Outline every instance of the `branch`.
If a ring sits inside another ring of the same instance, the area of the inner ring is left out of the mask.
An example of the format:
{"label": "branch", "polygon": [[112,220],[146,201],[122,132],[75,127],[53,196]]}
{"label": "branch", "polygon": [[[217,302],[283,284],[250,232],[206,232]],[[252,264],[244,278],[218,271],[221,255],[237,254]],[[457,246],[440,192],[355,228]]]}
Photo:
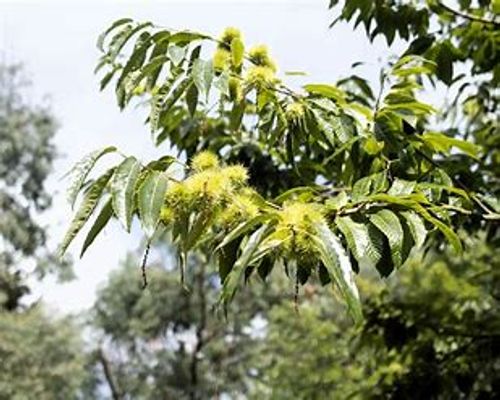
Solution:
{"label": "branch", "polygon": [[485,19],[480,17],[468,14],[465,13],[458,10],[453,9],[445,4],[441,1],[438,1],[437,4],[450,13],[456,16],[466,19],[470,21],[478,22],[489,25],[492,25],[496,27],[500,27],[500,22],[498,21]]}
{"label": "branch", "polygon": [[103,368],[104,375],[111,392],[113,400],[122,400],[124,397],[118,387],[118,386],[113,377],[110,364],[103,351],[100,347],[97,352],[98,359],[101,364]]}
{"label": "branch", "polygon": [[197,287],[199,298],[199,305],[200,319],[196,329],[196,345],[191,358],[190,369],[191,381],[190,400],[197,400],[198,372],[198,354],[206,343],[204,334],[207,323],[207,314],[205,286],[205,272],[206,262],[202,261],[200,267],[197,278]]}

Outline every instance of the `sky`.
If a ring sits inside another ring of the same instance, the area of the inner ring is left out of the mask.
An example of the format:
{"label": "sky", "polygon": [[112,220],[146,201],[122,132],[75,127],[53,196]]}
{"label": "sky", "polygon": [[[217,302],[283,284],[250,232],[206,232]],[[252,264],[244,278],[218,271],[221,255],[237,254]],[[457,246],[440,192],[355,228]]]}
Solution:
{"label": "sky", "polygon": [[[366,68],[358,71],[371,80],[376,80],[380,58],[398,51],[397,45],[389,50],[382,39],[377,39],[372,46],[361,31],[354,32],[346,23],[328,29],[334,15],[328,9],[328,0],[238,0],[130,1],[92,0],[80,1],[22,0],[8,1],[0,0],[0,61],[24,63],[26,72],[34,84],[28,95],[33,102],[45,102],[49,104],[60,125],[55,141],[60,154],[48,183],[49,192],[54,194],[54,207],[41,219],[49,227],[50,247],[55,248],[69,222],[71,210],[66,201],[65,192],[68,182],[60,179],[76,161],[90,151],[109,145],[116,145],[124,154],[133,154],[145,161],[164,154],[168,151],[167,147],[154,148],[140,111],[132,109],[119,112],[112,91],[98,92],[98,78],[93,73],[99,54],[95,44],[98,34],[118,18],[129,17],[179,29],[187,28],[216,35],[227,26],[236,26],[242,30],[246,45],[266,43],[282,71],[306,71],[308,76],[294,79],[293,85],[307,83],[331,83],[352,73],[351,64],[356,61],[366,61]],[[128,251],[133,251],[140,245],[141,233],[136,220],[130,235],[123,232],[116,223],[110,224],[82,259],[78,258],[82,237],[74,242],[69,251],[75,261],[74,268],[77,279],[65,284],[58,284],[50,278],[35,286],[34,298],[42,298],[52,308],[64,313],[79,312],[89,308],[94,302],[96,290],[105,283],[110,271],[117,268]]]}

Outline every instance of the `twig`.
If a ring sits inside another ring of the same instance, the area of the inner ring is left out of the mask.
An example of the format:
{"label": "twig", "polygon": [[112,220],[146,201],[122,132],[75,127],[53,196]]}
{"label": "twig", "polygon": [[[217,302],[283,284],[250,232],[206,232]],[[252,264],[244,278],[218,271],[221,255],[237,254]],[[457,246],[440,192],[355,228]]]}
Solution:
{"label": "twig", "polygon": [[113,400],[122,400],[124,397],[121,392],[118,386],[113,377],[110,364],[103,351],[101,347],[97,351],[97,355],[100,363],[101,363],[106,381],[110,389]]}
{"label": "twig", "polygon": [[142,283],[142,288],[145,289],[148,285],[148,283],[146,269],[147,260],[148,258],[151,245],[151,241],[148,241],[146,245],[145,251],[143,257],[141,265]]}
{"label": "twig", "polygon": [[472,21],[495,26],[495,27],[499,27],[500,25],[500,21],[490,20],[486,19],[476,16],[468,14],[465,13],[458,10],[453,9],[441,1],[438,1],[437,4],[450,13],[456,16]]}

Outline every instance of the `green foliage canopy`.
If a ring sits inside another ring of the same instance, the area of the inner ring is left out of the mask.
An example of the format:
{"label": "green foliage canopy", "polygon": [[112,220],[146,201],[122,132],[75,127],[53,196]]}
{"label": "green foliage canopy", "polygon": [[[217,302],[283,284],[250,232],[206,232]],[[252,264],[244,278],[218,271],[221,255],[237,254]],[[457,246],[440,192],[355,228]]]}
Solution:
{"label": "green foliage canopy", "polygon": [[[437,74],[440,64],[414,54],[404,54],[384,73],[379,96],[375,96],[367,82],[361,78],[350,79],[358,89],[345,88],[346,84],[307,84],[299,91],[292,90],[277,76],[277,67],[266,46],[258,45],[246,51],[241,32],[228,27],[218,39],[194,31],[174,31],[121,18],[100,36],[98,45],[103,53],[96,70],[105,70],[100,89],[106,88],[114,78],[118,106],[123,109],[135,98],[140,98],[149,109],[148,121],[155,144],[159,145],[166,141],[189,161],[187,165],[168,155],[144,165],[133,156],[128,156],[100,177],[88,180],[89,174],[100,157],[116,150],[112,147],[92,152],[73,168],[72,199],[82,192],[82,199],[61,246],[62,254],[102,203],[101,209],[85,241],[85,249],[114,215],[128,231],[133,216],[137,215],[149,240],[158,232],[169,229],[178,248],[181,273],[189,250],[200,249],[217,259],[223,288],[220,301],[225,305],[232,299],[243,277],[255,271],[264,279],[275,265],[282,265],[286,271],[294,273],[298,287],[316,274],[323,283],[333,282],[357,322],[361,320],[362,312],[354,275],[361,266],[375,267],[382,276],[387,276],[404,263],[413,248],[442,236],[458,251],[463,247],[454,230],[480,205],[479,219],[499,217],[493,209],[484,205],[479,196],[456,179],[448,164],[439,162],[456,154],[477,161],[482,155],[482,148],[470,141],[430,128],[427,123],[436,109],[418,99],[423,77]],[[211,59],[204,58],[205,51],[213,50]]]}

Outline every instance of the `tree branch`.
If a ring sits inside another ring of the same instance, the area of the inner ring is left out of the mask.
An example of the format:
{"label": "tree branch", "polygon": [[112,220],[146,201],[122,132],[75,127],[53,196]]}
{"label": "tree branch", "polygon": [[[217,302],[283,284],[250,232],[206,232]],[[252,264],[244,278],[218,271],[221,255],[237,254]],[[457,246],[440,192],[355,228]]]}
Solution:
{"label": "tree branch", "polygon": [[191,358],[190,369],[191,380],[190,399],[192,400],[196,400],[199,382],[198,375],[198,354],[206,343],[204,334],[205,332],[207,321],[207,314],[205,286],[205,272],[206,262],[201,261],[197,278],[197,288],[199,299],[199,305],[200,319],[196,329],[196,345]]}
{"label": "tree branch", "polygon": [[468,14],[465,13],[458,10],[453,9],[445,4],[441,1],[437,1],[438,5],[444,9],[448,12],[456,16],[466,19],[470,21],[478,22],[489,25],[494,25],[492,26],[498,27],[500,26],[500,22],[498,21],[485,19],[480,17]]}
{"label": "tree branch", "polygon": [[122,400],[124,397],[121,392],[119,388],[113,377],[110,364],[103,351],[100,347],[97,352],[98,359],[102,366],[105,378],[111,392],[113,400]]}

